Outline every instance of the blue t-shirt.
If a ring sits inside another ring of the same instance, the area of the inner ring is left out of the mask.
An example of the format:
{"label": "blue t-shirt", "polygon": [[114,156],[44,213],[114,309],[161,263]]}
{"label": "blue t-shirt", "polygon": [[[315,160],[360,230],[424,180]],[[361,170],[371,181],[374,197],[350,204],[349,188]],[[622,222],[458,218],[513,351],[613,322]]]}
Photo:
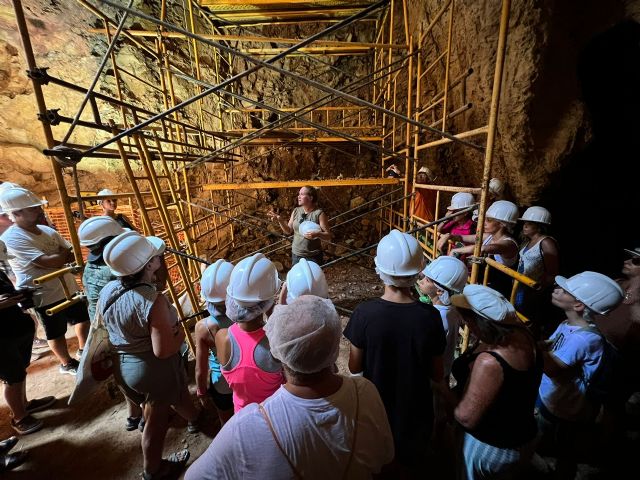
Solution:
{"label": "blue t-shirt", "polygon": [[[214,304],[207,302],[207,309],[211,315],[205,319],[207,327],[211,326],[215,326],[219,329],[228,328],[234,323],[223,313],[216,309]],[[211,384],[214,385],[222,378],[220,362],[217,358],[215,348],[210,348],[209,361],[209,366],[211,378]]]}
{"label": "blue t-shirt", "polygon": [[561,323],[550,338],[553,342],[551,353],[568,366],[573,367],[575,373],[571,378],[565,377],[553,379],[543,374],[539,392],[539,396],[546,408],[555,416],[562,419],[572,421],[589,421],[596,415],[595,408],[587,399],[585,395],[588,383],[600,364],[604,350],[603,340],[601,336],[582,327],[570,325],[566,321]]}

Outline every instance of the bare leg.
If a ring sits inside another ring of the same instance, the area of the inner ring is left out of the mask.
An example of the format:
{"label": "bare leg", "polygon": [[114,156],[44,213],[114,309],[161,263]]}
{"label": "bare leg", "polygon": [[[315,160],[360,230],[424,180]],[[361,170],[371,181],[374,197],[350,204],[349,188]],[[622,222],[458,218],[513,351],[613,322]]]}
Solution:
{"label": "bare leg", "polygon": [[191,398],[187,387],[185,386],[182,392],[179,400],[177,404],[172,405],[173,409],[181,416],[185,419],[190,422],[195,421],[198,417],[200,413],[200,410],[196,408]]}
{"label": "bare leg", "polygon": [[79,323],[74,326],[76,335],[78,339],[78,348],[83,349],[85,345],[88,335],[90,327],[90,322],[85,322]]}
{"label": "bare leg", "polygon": [[62,365],[67,365],[72,360],[69,354],[66,339],[63,335],[61,337],[52,340],[48,340],[48,343],[51,349]]}
{"label": "bare leg", "polygon": [[129,417],[138,418],[142,416],[143,412],[142,407],[131,400],[127,397],[125,397],[126,399],[128,410],[128,415]]}
{"label": "bare leg", "polygon": [[146,422],[141,441],[144,459],[143,463],[145,472],[151,474],[155,473],[160,468],[165,437],[167,432],[168,426],[169,405],[165,404],[151,403],[147,403],[145,407],[145,418]]}
{"label": "bare leg", "polygon": [[225,426],[223,425],[232,417],[234,412],[233,408],[226,410],[222,410],[218,409],[218,415],[220,420],[221,426]]}
{"label": "bare leg", "polygon": [[4,384],[4,398],[11,411],[15,421],[18,422],[27,416],[26,405],[24,398],[25,383],[24,381],[19,383],[8,385],[10,384]]}

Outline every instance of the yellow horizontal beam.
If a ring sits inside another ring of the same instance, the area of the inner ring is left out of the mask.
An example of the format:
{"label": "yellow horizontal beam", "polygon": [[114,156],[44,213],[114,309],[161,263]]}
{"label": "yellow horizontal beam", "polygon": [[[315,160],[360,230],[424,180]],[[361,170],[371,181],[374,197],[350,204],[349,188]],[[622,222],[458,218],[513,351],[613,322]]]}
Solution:
{"label": "yellow horizontal beam", "polygon": [[[355,143],[357,142],[340,137],[334,137],[330,136],[324,137],[319,136],[315,138],[304,138],[300,139],[290,136],[288,137],[274,137],[272,138],[268,137],[258,138],[245,143],[244,145],[271,145],[283,143],[306,143],[311,144],[320,142],[327,143],[342,143],[346,142]],[[357,137],[357,140],[364,142],[370,142],[370,143],[383,141],[381,136],[366,136],[364,137]]]}
{"label": "yellow horizontal beam", "polygon": [[[199,37],[210,40],[231,41],[263,43],[297,44],[303,39],[272,37],[255,36],[249,35],[215,34],[197,33]],[[381,44],[365,42],[350,42],[326,40],[318,40],[313,42],[313,47],[326,46],[335,46],[340,47],[363,48],[392,49],[404,50],[408,49],[408,45],[400,44]],[[159,36],[166,38],[181,39],[190,39],[183,34],[178,32],[167,32],[169,31],[158,32],[150,30],[123,30],[129,35],[134,37],[155,38]],[[90,28],[87,32],[102,34],[107,34],[106,30],[101,28]]]}
{"label": "yellow horizontal beam", "polygon": [[352,186],[375,185],[398,185],[400,181],[396,178],[353,178],[355,179],[329,180],[306,180],[284,181],[251,182],[233,183],[226,183],[204,184],[203,190],[215,191],[216,190],[235,190],[258,189],[298,188],[303,186],[326,187],[341,187]]}
{"label": "yellow horizontal beam", "polygon": [[[480,135],[488,133],[488,126],[484,126],[476,129],[464,132],[455,135],[454,134],[455,138],[462,139]],[[418,151],[429,148],[453,142],[449,138],[444,138],[439,140],[434,141],[424,144],[416,146],[415,149]]]}
{"label": "yellow horizontal beam", "polygon": [[286,19],[320,17],[324,18],[345,17],[352,16],[360,12],[360,9],[347,8],[341,9],[312,9],[300,10],[288,9],[256,10],[234,11],[210,10],[223,20],[234,21],[246,21],[250,19],[279,19],[288,20]]}
{"label": "yellow horizontal beam", "polygon": [[300,7],[317,6],[360,6],[363,8],[373,3],[372,1],[354,0],[268,0],[200,0],[200,5],[207,7],[227,7],[242,6],[244,7],[251,6],[255,7],[292,5]]}

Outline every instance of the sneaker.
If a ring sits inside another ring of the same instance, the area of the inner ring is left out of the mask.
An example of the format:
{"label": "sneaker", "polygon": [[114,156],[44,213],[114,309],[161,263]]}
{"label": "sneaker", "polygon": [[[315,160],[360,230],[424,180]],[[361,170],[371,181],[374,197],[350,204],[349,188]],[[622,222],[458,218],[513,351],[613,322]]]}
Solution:
{"label": "sneaker", "polygon": [[193,421],[189,421],[187,425],[187,432],[190,434],[198,433],[200,430],[200,425],[204,414],[204,410],[202,408],[199,412],[197,417]]}
{"label": "sneaker", "polygon": [[35,337],[33,341],[33,349],[48,349],[50,348],[47,341],[44,339],[39,338]]}
{"label": "sneaker", "polygon": [[0,455],[4,455],[8,453],[17,443],[19,439],[15,436],[13,436],[1,441],[0,442]]}
{"label": "sneaker", "polygon": [[76,351],[75,358],[76,360],[80,361],[82,357],[83,351],[83,349],[79,349]]}
{"label": "sneaker", "polygon": [[138,429],[142,419],[142,417],[127,417],[125,427],[126,431],[132,431]]}
{"label": "sneaker", "polygon": [[33,399],[26,403],[26,410],[29,414],[45,410],[49,408],[55,403],[57,399],[53,396],[42,397],[44,398]]}
{"label": "sneaker", "polygon": [[79,366],[79,362],[75,359],[71,359],[71,360],[68,364],[64,365],[60,365],[59,370],[60,373],[63,374],[75,375],[77,374],[77,370]]}
{"label": "sneaker", "polygon": [[24,435],[29,434],[35,432],[39,430],[43,427],[43,422],[40,420],[30,415],[28,415],[18,422],[13,419],[11,421],[11,425],[14,430],[18,433]]}

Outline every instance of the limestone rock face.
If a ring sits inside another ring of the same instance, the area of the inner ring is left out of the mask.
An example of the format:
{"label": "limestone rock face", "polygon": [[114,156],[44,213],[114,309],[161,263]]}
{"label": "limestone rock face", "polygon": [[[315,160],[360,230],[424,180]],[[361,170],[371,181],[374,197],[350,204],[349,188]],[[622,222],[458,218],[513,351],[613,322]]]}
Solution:
{"label": "limestone rock face", "polygon": [[[640,0],[605,2],[570,0],[559,2],[512,1],[508,44],[492,175],[506,179],[512,196],[520,205],[534,204],[574,152],[582,150],[592,137],[591,123],[581,93],[576,71],[580,53],[593,36],[626,19],[640,19]],[[12,179],[57,202],[48,159],[39,153],[45,146],[42,126],[37,117],[33,87],[25,75],[26,67],[10,1],[0,1],[0,179]],[[23,0],[37,63],[55,76],[88,87],[108,44],[104,36],[88,33],[89,28],[100,26],[93,14],[72,1]],[[465,81],[464,96],[459,88],[451,92],[450,110],[468,101],[474,107],[449,122],[446,129],[453,132],[481,127],[488,121],[501,2],[490,0],[456,2],[450,78],[454,78],[471,67],[474,71]],[[372,155],[351,149],[360,159],[356,162],[347,154],[322,148],[272,151],[267,147],[254,149],[255,155],[237,169],[235,180],[351,177],[375,174]],[[242,94],[277,107],[289,107],[312,101],[324,94],[264,69],[239,81]],[[449,146],[428,157],[424,152],[421,160],[430,166],[444,184],[476,185],[481,178],[483,154],[465,147]],[[293,57],[285,61],[284,67],[338,88],[350,81],[346,73],[358,76],[367,73],[367,59],[324,58],[336,69]],[[84,190],[99,189],[107,184],[128,191],[118,161],[85,160],[78,167]],[[116,49],[119,64],[149,83],[159,85],[161,72],[158,63],[147,52],[123,42]],[[126,101],[134,101],[155,112],[164,109],[164,97],[135,80],[123,75],[123,94]],[[407,0],[409,31],[415,37],[429,24],[443,2]],[[48,109],[60,109],[59,114],[73,118],[83,96],[46,84]],[[188,72],[189,59],[184,42],[170,41],[166,55]],[[78,128],[70,141],[92,146],[108,137],[107,133]],[[446,45],[447,14],[430,32],[423,45]],[[288,36],[307,35],[304,24],[286,28],[264,28],[263,35]],[[113,71],[107,67],[96,90],[116,95]],[[175,101],[184,100],[195,92],[195,86],[178,80],[175,86]],[[203,79],[212,78],[213,65],[203,48]],[[423,104],[442,88],[435,81],[423,91]],[[111,106],[100,105],[103,122],[116,115]],[[357,40],[370,39],[375,32],[344,32]],[[149,29],[153,26],[132,18],[127,27]],[[262,201],[275,201],[279,193],[259,192]],[[53,126],[57,139],[63,136],[69,124]],[[245,60],[234,59],[234,67],[238,72],[249,66]],[[147,2],[134,2],[135,8],[150,8]],[[185,115],[193,119],[196,111],[187,109]],[[81,118],[92,119],[89,108]],[[245,129],[252,125],[227,125]],[[178,10],[169,9],[170,17]]]}

